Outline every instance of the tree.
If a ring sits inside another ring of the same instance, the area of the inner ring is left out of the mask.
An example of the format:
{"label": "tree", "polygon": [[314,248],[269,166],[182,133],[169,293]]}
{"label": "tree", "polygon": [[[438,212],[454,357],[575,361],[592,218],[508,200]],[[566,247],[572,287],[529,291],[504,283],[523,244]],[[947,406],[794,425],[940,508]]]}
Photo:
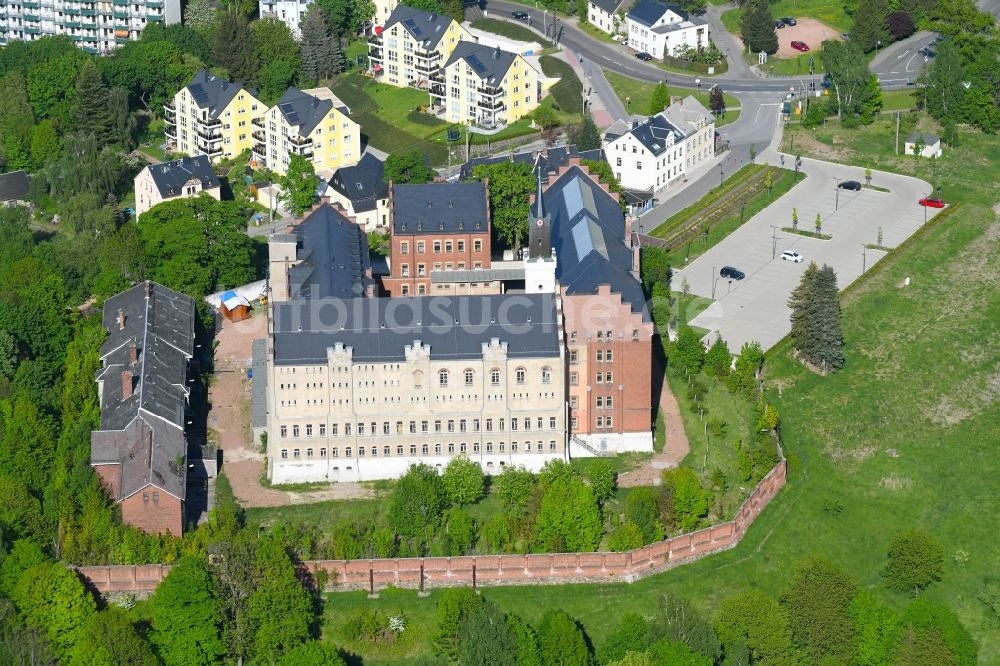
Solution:
{"label": "tree", "polygon": [[184,24],[204,35],[208,35],[214,30],[218,17],[218,13],[209,0],[189,0],[184,12]]}
{"label": "tree", "polygon": [[599,182],[607,184],[611,192],[621,192],[621,185],[615,176],[609,163],[603,160],[597,160],[581,159],[580,165],[586,168],[591,177]]}
{"label": "tree", "polygon": [[79,641],[84,628],[96,610],[96,604],[90,593],[85,589],[76,572],[58,563],[47,562],[33,566],[23,573],[15,586],[11,599],[18,607],[28,624],[44,630],[57,655],[67,658]]}
{"label": "tree", "polygon": [[882,109],[883,105],[883,99],[881,86],[876,75],[872,74],[869,79],[863,91],[860,99],[859,110],[860,119],[861,123],[867,125],[873,123]]}
{"label": "tree", "polygon": [[[26,571],[47,562],[47,558],[39,545],[30,539],[18,539],[13,544],[12,548],[6,553],[0,565],[0,594],[13,598],[17,585]],[[15,480],[5,476],[0,478],[9,483]]]}
{"label": "tree", "polygon": [[599,130],[593,120],[591,114],[586,114],[581,123],[572,134],[571,142],[575,144],[578,151],[594,150],[600,148],[602,144]]}
{"label": "tree", "polygon": [[492,602],[486,600],[460,621],[458,633],[458,662],[464,666],[518,666],[519,662],[518,638],[506,615]]}
{"label": "tree", "polygon": [[766,0],[750,0],[743,5],[741,21],[741,32],[744,42],[752,52],[765,52],[773,55],[778,49],[778,41],[773,18],[769,4]]}
{"label": "tree", "polygon": [[[978,645],[953,611],[944,605],[930,602],[921,597],[914,600],[904,609],[901,618],[904,629],[904,642],[906,634],[914,631],[918,638],[923,634],[935,635],[948,649],[959,666],[973,666],[978,663]],[[907,664],[948,663],[948,659],[939,662],[916,660]],[[926,642],[932,644],[936,642],[925,638]]]}
{"label": "tree", "polygon": [[[6,73],[0,80],[0,87],[4,92],[4,102],[0,107],[0,135],[5,141],[12,137],[16,139],[22,146],[30,140],[31,136],[30,131],[34,123],[34,117],[24,76],[20,71],[13,70]],[[5,154],[8,162],[10,156]]]}
{"label": "tree", "polygon": [[710,91],[709,98],[709,108],[718,118],[725,114],[726,108],[725,97],[721,88],[717,85],[714,85]]}
{"label": "tree", "polygon": [[886,587],[894,591],[908,593],[916,596],[934,582],[941,580],[944,570],[944,553],[941,544],[929,533],[924,530],[917,528],[897,532],[890,541],[887,553],[887,560],[881,571]]}
{"label": "tree", "polygon": [[[672,595],[664,595],[661,600],[662,620],[658,627],[654,627],[654,632],[657,638],[673,642],[679,642],[690,647],[694,651],[714,662],[721,658],[721,645],[718,635],[706,619],[685,599]],[[668,661],[659,663],[674,663]]]}
{"label": "tree", "polygon": [[715,624],[719,637],[728,654],[741,642],[745,645],[753,659],[753,663],[762,666],[778,666],[790,662],[793,651],[790,623],[787,611],[775,600],[758,590],[751,590],[724,599],[719,605]]}
{"label": "tree", "polygon": [[[146,40],[146,33],[159,26],[148,25],[140,41],[131,41],[116,48],[114,56],[104,65],[104,74],[110,86],[126,88],[154,116],[159,113],[164,102],[172,99],[177,90],[187,84],[196,71],[205,68],[201,60],[182,51],[180,47],[166,39]],[[186,34],[201,40],[200,48],[208,51],[208,46],[198,34],[190,31]],[[172,30],[183,26],[169,26]]]}
{"label": "tree", "polygon": [[308,639],[314,619],[314,606],[310,593],[304,588],[298,577],[293,563],[280,539],[272,537],[263,539],[258,545],[256,557],[257,582],[247,601],[247,617],[256,628],[253,644],[253,653],[256,660],[265,663],[273,663],[290,650]]}
{"label": "tree", "polygon": [[0,597],[0,663],[7,664],[29,664],[33,666],[54,666],[58,663],[49,643],[38,629],[25,625],[21,620],[15,607],[8,599]]}
{"label": "tree", "polygon": [[661,81],[655,85],[652,91],[648,109],[647,110],[647,115],[655,115],[665,110],[670,104],[670,92],[664,81]]}
{"label": "tree", "polygon": [[889,14],[886,22],[887,28],[894,41],[898,41],[910,36],[916,29],[913,19],[907,11],[897,10]]}
{"label": "tree", "polygon": [[836,106],[838,122],[842,121],[844,114],[853,117],[857,110],[857,106],[870,79],[871,75],[862,51],[852,36],[852,40],[845,42],[831,40],[823,42],[820,57],[822,63],[829,76],[833,95],[832,101]]}
{"label": "tree", "polygon": [[696,332],[689,326],[681,324],[677,339],[673,346],[674,352],[672,359],[691,376],[699,373],[704,363],[705,353],[704,345]]}
{"label": "tree", "polygon": [[851,604],[849,611],[853,620],[858,644],[855,662],[858,666],[876,666],[893,663],[893,656],[900,642],[902,629],[899,617],[892,609],[882,604],[875,594],[868,590],[859,590]]}
{"label": "tree", "polygon": [[101,146],[111,141],[111,121],[108,104],[109,100],[109,93],[93,60],[88,60],[81,69],[76,81],[75,104],[73,108],[73,118],[76,128],[80,131],[92,134],[96,137]]}
{"label": "tree", "polygon": [[389,499],[389,524],[396,533],[407,537],[429,536],[440,520],[444,499],[444,491],[441,478],[434,469],[424,464],[411,466],[395,485]]}
{"label": "tree", "polygon": [[564,610],[549,610],[543,616],[539,625],[538,634],[543,666],[590,666],[593,662],[592,656],[589,651],[585,635],[580,627]]}
{"label": "tree", "polygon": [[414,150],[404,153],[390,154],[385,161],[384,174],[385,181],[397,184],[413,183],[417,184],[431,182],[435,176],[435,172],[428,166],[425,156],[418,151]]}
{"label": "tree", "polygon": [[909,627],[904,631],[895,655],[895,660],[887,663],[893,663],[897,666],[959,666],[960,662],[938,631],[934,629],[917,631],[913,627]]}
{"label": "tree", "polygon": [[0,329],[0,379],[8,380],[12,379],[17,368],[18,362],[18,351],[16,341],[12,335],[5,330]]}
{"label": "tree", "polygon": [[453,555],[461,555],[469,552],[476,540],[476,522],[467,512],[456,506],[447,512],[444,520],[449,553]]}
{"label": "tree", "polygon": [[670,317],[670,292],[668,284],[657,282],[652,285],[651,293],[652,309],[652,315],[657,328],[660,333],[661,338],[666,338],[667,334]]}
{"label": "tree", "polygon": [[158,666],[160,661],[153,652],[148,642],[138,634],[124,612],[113,606],[104,611],[93,614],[81,632],[80,641],[73,650],[69,663],[81,666],[113,666],[119,664],[128,664],[132,666]]}
{"label": "tree", "polygon": [[130,112],[128,100],[128,91],[121,87],[114,87],[110,92],[108,102],[111,125],[111,132],[117,144],[127,151],[131,151],[135,146],[135,136],[137,129],[137,123],[136,116]]}
{"label": "tree", "polygon": [[446,467],[443,477],[443,483],[446,496],[450,504],[459,506],[476,503],[484,494],[484,475],[480,465],[471,461],[467,456],[459,456],[451,460]]}
{"label": "tree", "polygon": [[640,271],[646,292],[650,293],[653,285],[659,282],[669,286],[670,276],[669,253],[662,247],[648,245],[641,248],[640,257]]}
{"label": "tree", "polygon": [[330,78],[343,69],[343,57],[336,38],[332,35],[326,14],[318,3],[314,3],[308,11],[301,27],[301,71],[300,78],[304,84],[313,84]]}
{"label": "tree", "polygon": [[626,520],[631,522],[640,528],[643,539],[643,545],[664,539],[664,528],[658,521],[658,510],[656,494],[653,488],[645,486],[640,486],[632,489],[626,498],[625,505],[625,514]]}
{"label": "tree", "polygon": [[150,636],[166,666],[190,664],[195,665],[214,663],[227,652],[220,636],[219,620],[222,614],[222,604],[213,594],[211,578],[203,562],[195,556],[182,557],[159,585],[150,602],[151,626]]}
{"label": "tree", "polygon": [[794,348],[799,350],[806,349],[811,343],[811,333],[806,315],[807,309],[813,301],[815,290],[815,279],[818,272],[818,267],[815,262],[810,262],[803,274],[799,284],[790,295],[788,305],[791,310],[791,336]]}
{"label": "tree", "polygon": [[645,543],[643,532],[639,525],[631,521],[627,520],[620,527],[610,534],[607,543],[608,549],[613,552],[624,552],[641,548]]}
{"label": "tree", "polygon": [[478,180],[487,181],[492,224],[496,240],[513,249],[518,248],[522,239],[527,238],[529,218],[529,197],[537,189],[530,164],[504,161],[496,164],[480,165],[473,168],[473,177]]}
{"label": "tree", "polygon": [[811,334],[811,344],[807,346],[808,351],[807,360],[826,371],[837,370],[842,367],[845,361],[844,354],[844,343],[841,320],[841,312],[835,274],[831,267],[824,265],[816,274],[813,297],[806,311],[807,325]]}
{"label": "tree", "polygon": [[962,83],[966,79],[960,52],[951,39],[944,39],[940,43],[928,73],[928,83],[926,89],[926,106],[929,113],[939,121],[957,120],[964,103],[965,89]]}
{"label": "tree", "polygon": [[607,664],[624,658],[627,652],[642,652],[648,647],[651,641],[651,629],[649,624],[643,616],[634,612],[628,611],[623,613],[617,627],[611,631],[598,651],[598,663]]}
{"label": "tree", "polygon": [[716,339],[705,355],[704,363],[705,367],[712,373],[718,377],[722,378],[728,375],[732,364],[732,358],[727,345],[718,333]]}
{"label": "tree", "polygon": [[799,563],[782,596],[782,602],[788,612],[794,641],[811,662],[826,657],[833,657],[843,662],[850,660],[855,652],[854,624],[850,612],[850,606],[856,592],[856,584],[836,564],[818,557],[811,557]]}
{"label": "tree", "polygon": [[687,644],[681,641],[665,641],[661,640],[653,644],[648,651],[651,664],[670,664],[670,666],[713,666],[713,660],[692,650]]}
{"label": "tree", "polygon": [[545,488],[536,520],[536,539],[539,545],[548,552],[565,552],[594,551],[599,544],[603,531],[603,525],[596,499],[590,487],[574,476],[558,478]]}
{"label": "tree", "polygon": [[314,167],[312,161],[301,155],[291,155],[286,173],[281,179],[280,184],[283,192],[280,199],[296,217],[300,217],[303,213],[311,208],[315,200],[317,184]]}
{"label": "tree", "polygon": [[599,503],[603,503],[612,496],[616,488],[616,479],[617,475],[611,461],[605,458],[597,458],[592,461],[591,465],[587,469],[586,476],[595,497]]}
{"label": "tree", "polygon": [[471,588],[464,587],[446,589],[442,594],[438,602],[435,613],[437,629],[431,640],[437,650],[451,661],[456,661],[459,653],[459,632],[465,619],[480,609],[483,604],[483,599],[477,595]]}
{"label": "tree", "polygon": [[531,497],[531,493],[534,486],[534,475],[522,466],[509,465],[504,468],[501,474],[492,480],[492,484],[496,486],[496,492],[499,497],[504,511],[510,515],[520,515],[524,512]]}
{"label": "tree", "polygon": [[850,32],[850,43],[856,44],[864,52],[869,52],[875,49],[877,44],[887,45],[890,41],[890,36],[887,24],[887,19],[889,12],[889,3],[885,0],[858,0],[858,7],[854,22]]}
{"label": "tree", "polygon": [[277,666],[300,666],[306,664],[310,666],[347,666],[335,645],[317,640],[309,640],[290,649],[280,658],[275,662]]}
{"label": "tree", "polygon": [[251,27],[253,42],[252,62],[256,77],[255,82],[260,92],[261,98],[267,101],[276,101],[295,80],[300,70],[299,46],[288,25],[282,20],[275,18],[267,18],[253,22]]}
{"label": "tree", "polygon": [[702,486],[700,481],[694,471],[684,466],[669,470],[664,470],[664,479],[666,484],[669,480],[669,484],[672,489],[677,522],[681,531],[691,531],[697,526],[703,516],[707,515],[709,494]]}
{"label": "tree", "polygon": [[51,118],[58,127],[68,127],[72,120],[76,83],[80,69],[87,56],[75,48],[76,53],[65,52],[34,65],[27,69],[26,80],[28,94],[35,119]]}
{"label": "tree", "polygon": [[541,657],[540,648],[536,632],[526,623],[519,617],[513,614],[507,614],[507,620],[511,627],[514,634],[518,647],[518,657],[517,666],[541,666]]}
{"label": "tree", "polygon": [[254,62],[254,34],[246,19],[238,13],[225,12],[217,23],[216,28],[211,40],[211,47],[212,59],[218,66],[224,68],[233,80],[248,84],[255,80]]}
{"label": "tree", "polygon": [[559,118],[555,111],[551,108],[546,106],[538,106],[532,114],[535,124],[543,130],[552,130],[560,124]]}

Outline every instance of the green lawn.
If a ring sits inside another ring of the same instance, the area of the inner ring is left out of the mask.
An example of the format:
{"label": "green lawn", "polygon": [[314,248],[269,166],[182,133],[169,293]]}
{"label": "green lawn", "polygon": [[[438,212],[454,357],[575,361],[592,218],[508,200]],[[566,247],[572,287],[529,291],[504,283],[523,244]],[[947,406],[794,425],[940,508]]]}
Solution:
{"label": "green lawn", "polygon": [[582,100],[583,86],[573,68],[566,62],[553,56],[547,55],[538,59],[546,77],[559,77],[560,80],[549,89],[549,94],[562,111],[572,114],[581,114],[583,109]]}
{"label": "green lawn", "polygon": [[474,20],[470,23],[471,27],[522,42],[533,43],[544,45],[544,40],[540,35],[525,27],[508,21],[488,18]]}
{"label": "green lawn", "polygon": [[[605,75],[614,90],[623,103],[627,103],[628,110],[633,113],[645,115],[648,110],[653,89],[655,85],[613,72],[605,70]],[[671,93],[678,95],[692,95],[707,108],[709,103],[708,99],[709,95],[707,91],[696,91],[680,88],[672,88]],[[717,121],[716,126],[722,126],[735,121],[739,116],[739,110],[729,110]],[[738,108],[740,104],[739,100],[731,95],[724,92],[724,98],[728,108]]]}
{"label": "green lawn", "polygon": [[883,111],[909,110],[916,107],[916,93],[912,90],[894,90],[892,91],[883,91]]}
{"label": "green lawn", "polygon": [[[952,606],[980,644],[980,663],[991,664],[1000,661],[999,616],[977,597],[1000,568],[995,518],[1000,512],[996,481],[1000,472],[997,373],[1000,366],[1000,292],[994,267],[1000,264],[995,184],[1000,176],[1000,137],[963,132],[961,148],[946,148],[937,172],[946,199],[964,204],[949,217],[929,226],[900,250],[885,258],[842,298],[848,365],[838,374],[820,378],[792,359],[787,341],[774,348],[764,369],[771,395],[782,416],[784,442],[789,456],[789,483],[735,548],[631,585],[540,586],[487,589],[482,594],[535,625],[547,609],[562,608],[581,622],[594,644],[599,646],[626,610],[653,617],[662,594],[681,594],[710,614],[727,595],[754,587],[778,595],[797,559],[816,553],[838,561],[863,587],[872,589],[899,610],[909,597],[885,591],[878,574],[890,536],[899,528],[921,526],[936,534],[945,546],[945,578],[925,592],[926,598]],[[891,156],[894,125],[887,119],[859,132],[825,127],[814,132],[792,129],[802,153],[930,177],[932,167],[927,160]],[[414,591],[396,591],[369,602],[363,593],[332,594],[327,607],[326,636],[340,641],[339,624],[360,606],[405,611],[413,637],[403,657],[366,659],[366,663],[436,663],[428,644],[439,590],[420,600]]]}
{"label": "green lawn", "polygon": [[[770,3],[771,15],[776,19],[785,16],[789,16],[794,18],[811,17],[842,31],[848,31],[852,24],[852,19],[845,11],[843,3],[839,0],[777,0]],[[722,13],[722,22],[728,31],[738,35],[741,9],[733,9]]]}
{"label": "green lawn", "polygon": [[[817,76],[816,83],[819,87],[825,69],[820,57],[822,50],[815,44],[812,51],[790,58],[769,57],[767,63],[759,68],[764,72],[777,76],[809,76],[809,58],[814,57],[814,72]],[[757,66],[758,60],[757,54],[744,54],[747,62]]]}

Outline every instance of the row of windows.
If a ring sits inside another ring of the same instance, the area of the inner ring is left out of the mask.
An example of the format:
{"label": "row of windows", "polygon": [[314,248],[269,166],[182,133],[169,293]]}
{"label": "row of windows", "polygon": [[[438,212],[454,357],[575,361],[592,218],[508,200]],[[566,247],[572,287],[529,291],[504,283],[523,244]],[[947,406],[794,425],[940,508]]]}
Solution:
{"label": "row of windows", "polygon": [[[528,441],[521,443],[524,452],[533,452],[542,453],[545,449],[545,444],[542,440],[535,443]],[[379,457],[379,446],[367,447],[360,445],[357,449],[358,457]],[[433,448],[433,454],[440,455],[446,450],[448,455],[456,454],[456,443],[448,443],[446,446],[437,442]],[[495,445],[491,442],[487,442],[484,447],[486,453],[506,453],[506,445],[503,441]],[[302,459],[302,449],[295,447],[291,452],[292,459]],[[420,455],[431,455],[430,445],[424,444],[420,446]],[[313,459],[316,449],[309,447],[304,450],[306,459]],[[330,447],[330,458],[339,458],[340,451],[339,447]],[[458,445],[458,453],[468,453],[469,444],[463,442]],[[548,452],[557,452],[557,442],[551,439],[548,443]],[[392,446],[383,446],[381,456],[386,457],[391,456]],[[479,442],[473,442],[471,448],[473,453],[479,453],[483,451]],[[395,448],[395,456],[404,456],[405,447],[398,444]],[[344,457],[353,458],[354,451],[352,447],[344,447]],[[510,442],[510,452],[516,454],[519,450],[519,442]],[[327,447],[318,447],[319,458],[327,458]],[[409,456],[416,456],[418,449],[417,445],[409,445]],[[280,449],[280,459],[289,459],[289,449]]]}
{"label": "row of windows", "polygon": [[[609,349],[610,350],[596,350],[596,362],[613,362],[613,351]],[[570,364],[578,364],[578,350],[570,350]]]}
{"label": "row of windows", "polygon": [[[443,245],[445,253],[452,253],[456,245],[459,253],[465,252],[465,240],[457,240],[453,246],[453,241],[449,240],[444,240]],[[405,255],[409,254],[410,244],[409,240],[400,242],[400,253]],[[415,245],[417,254],[425,254],[425,241],[417,241]],[[482,240],[477,239],[473,241],[473,252],[481,252],[483,247]],[[433,252],[438,255],[442,250],[442,241],[433,241]]]}
{"label": "row of windows", "polygon": [[[609,416],[604,417],[598,416],[596,419],[596,427],[600,429],[613,429],[613,417]],[[571,427],[574,431],[578,429],[578,418],[574,416],[575,417],[571,417]]]}
{"label": "row of windows", "polygon": [[[522,366],[515,369],[515,380],[517,384],[521,385],[525,384],[527,372]],[[444,387],[449,386],[449,380],[450,374],[448,370],[443,369],[438,372],[439,386]],[[499,369],[495,368],[490,371],[490,383],[494,386],[499,386],[501,379],[501,373]],[[541,375],[541,380],[543,384],[547,384],[551,383],[552,375],[552,369],[547,366],[542,368]],[[470,369],[466,369],[463,373],[465,386],[471,386],[474,384],[474,370]],[[414,376],[415,384],[418,389],[420,386],[419,370]]]}
{"label": "row of windows", "polygon": [[[450,419],[433,421],[433,433],[440,433],[445,431],[450,433],[459,432],[469,432],[470,419]],[[394,427],[390,421],[382,421],[381,428],[381,435],[400,434],[418,434],[418,421],[410,420],[406,428],[403,421],[395,421]],[[524,432],[532,430],[532,417],[517,418],[512,416],[509,423],[510,431],[519,431],[519,425]],[[353,430],[359,436],[379,434],[377,421],[368,423],[358,422]],[[299,438],[304,431],[306,438],[314,436],[314,424],[293,424],[291,428],[292,438]],[[419,434],[430,434],[431,423],[423,419],[419,424]],[[327,423],[319,423],[315,429],[319,437],[325,437],[327,432]],[[485,432],[494,432],[494,418],[485,418]],[[535,417],[534,423],[537,430],[543,430],[545,425],[545,417]],[[480,432],[481,419],[471,419],[471,432]],[[334,423],[330,425],[330,436],[339,436],[341,430],[338,423]],[[495,421],[499,431],[505,431],[507,423],[506,418],[500,418]],[[550,430],[557,430],[557,417],[548,417],[548,426]],[[352,436],[352,423],[344,423],[342,432],[346,436]],[[280,436],[287,439],[289,431],[289,425],[280,425]]]}
{"label": "row of windows", "polygon": [[[460,261],[456,264],[452,262],[444,262],[444,270],[452,270],[457,267],[458,270],[466,270],[466,262]],[[426,264],[421,263],[416,265],[417,277],[427,277]],[[407,263],[403,263],[400,268],[401,272],[401,277],[410,277],[410,265]],[[477,270],[483,268],[483,264],[480,260],[473,262],[473,268]],[[433,270],[441,270],[443,265],[439,262],[433,264]]]}
{"label": "row of windows", "polygon": [[[614,373],[609,371],[610,372],[596,372],[596,384],[608,383],[609,384],[614,382]],[[570,373],[570,386],[579,386],[579,373],[574,371]]]}
{"label": "row of windows", "polygon": [[[600,330],[596,332],[596,339],[599,341],[613,341],[614,339],[613,333],[611,330],[601,331]],[[570,342],[574,344],[578,342],[578,334],[575,330],[570,333]],[[631,338],[634,340],[638,340],[639,334],[638,330],[633,329]]]}

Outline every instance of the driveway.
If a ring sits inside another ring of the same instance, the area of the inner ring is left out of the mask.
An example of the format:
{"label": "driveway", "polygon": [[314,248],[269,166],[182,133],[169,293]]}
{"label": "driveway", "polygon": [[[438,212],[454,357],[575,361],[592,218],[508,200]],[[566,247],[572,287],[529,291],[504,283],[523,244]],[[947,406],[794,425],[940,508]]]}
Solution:
{"label": "driveway", "polygon": [[[809,262],[831,265],[837,273],[839,289],[843,289],[884,256],[883,252],[864,248],[865,244],[876,243],[879,226],[883,232],[882,246],[896,247],[912,234],[937,211],[921,207],[916,201],[930,192],[930,186],[924,181],[896,174],[873,172],[872,184],[890,189],[888,193],[867,189],[857,192],[842,190],[837,195],[836,178],[864,181],[864,169],[803,158],[803,170],[808,176],[775,203],[755,216],[709,251],[675,274],[672,288],[679,290],[682,279],[687,279],[691,293],[716,300],[690,323],[694,326],[709,330],[711,340],[717,331],[735,354],[746,341],[759,341],[766,351],[790,331],[788,298]],[[816,213],[821,215],[823,234],[831,235],[833,239],[825,241],[782,232],[780,227],[790,227],[792,207],[797,209],[800,230],[814,231]],[[719,269],[727,264],[746,272],[746,278],[738,282],[718,278]],[[787,248],[804,255],[804,263],[781,261],[780,255]],[[785,154],[785,164],[793,164],[794,157]]]}

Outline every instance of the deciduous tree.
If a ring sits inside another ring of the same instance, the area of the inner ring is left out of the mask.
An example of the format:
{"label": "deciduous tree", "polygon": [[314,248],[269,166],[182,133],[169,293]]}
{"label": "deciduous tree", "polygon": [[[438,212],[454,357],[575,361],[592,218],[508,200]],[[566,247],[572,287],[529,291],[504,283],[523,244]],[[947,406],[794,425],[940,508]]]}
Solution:
{"label": "deciduous tree", "polygon": [[695,375],[699,373],[704,363],[705,357],[705,349],[699,336],[690,326],[682,325],[679,330],[676,342],[672,345],[674,353],[671,359],[676,362],[679,367],[687,371],[688,375]]}
{"label": "deciduous tree", "polygon": [[787,611],[775,600],[759,590],[752,590],[723,599],[719,606],[715,625],[720,639],[728,654],[741,642],[745,645],[753,659],[753,663],[763,666],[778,666],[792,662],[793,648],[791,630]]}
{"label": "deciduous tree", "polygon": [[146,640],[140,636],[124,612],[113,606],[92,616],[80,634],[80,641],[73,649],[69,663],[75,666],[110,666],[118,664],[127,664],[131,666],[157,666],[161,663]]}
{"label": "deciduous tree", "polygon": [[616,473],[613,465],[610,460],[603,458],[596,458],[588,468],[586,474],[587,479],[598,502],[602,503],[608,499],[613,495],[616,488]]}
{"label": "deciduous tree", "polygon": [[843,42],[832,40],[823,42],[820,57],[822,63],[829,76],[833,95],[832,101],[836,106],[838,122],[842,121],[845,115],[852,117],[856,114],[859,102],[862,98],[871,75],[861,49],[852,37],[851,41]]}
{"label": "deciduous tree", "polygon": [[927,531],[917,528],[897,532],[889,543],[886,562],[881,571],[886,587],[894,591],[908,593],[915,596],[934,582],[941,580],[944,570],[944,553],[941,544]]}
{"label": "deciduous tree", "polygon": [[652,91],[648,109],[647,110],[647,115],[655,115],[663,111],[670,103],[670,92],[664,81],[661,81],[655,85]]}
{"label": "deciduous tree", "polygon": [[571,552],[596,550],[604,530],[597,502],[590,487],[577,477],[560,477],[547,486],[542,497],[541,504],[536,520],[536,538],[539,545],[548,552]]}
{"label": "deciduous tree", "polygon": [[429,536],[440,520],[444,502],[444,491],[441,478],[434,469],[424,464],[411,466],[395,485],[389,499],[389,523],[396,533],[407,537]]}
{"label": "deciduous tree", "polygon": [[385,182],[391,182],[395,184],[415,183],[417,184],[430,182],[435,178],[435,172],[428,166],[425,156],[418,151],[414,150],[404,153],[390,154],[385,162],[384,173]]}
{"label": "deciduous tree", "polygon": [[[914,600],[904,609],[901,618],[904,629],[904,639],[913,630],[919,638],[922,633],[938,636],[954,657],[959,666],[975,666],[978,662],[978,645],[961,622],[953,610],[941,604],[930,602],[921,597]],[[911,664],[948,663],[948,659],[939,662],[916,660],[903,663]],[[928,638],[926,643],[938,643]],[[931,654],[938,653],[937,648]]]}
{"label": "deciduous tree", "polygon": [[653,488],[646,486],[640,486],[632,489],[626,498],[625,507],[625,516],[627,521],[631,521],[640,528],[643,540],[643,545],[658,541],[664,537],[664,528],[658,521],[658,512],[656,494]]}
{"label": "deciduous tree", "polygon": [[489,201],[494,234],[497,241],[510,248],[517,249],[528,233],[529,213],[529,196],[537,189],[530,164],[504,161],[496,164],[475,166],[473,170],[473,177],[479,180],[489,180]]}
{"label": "deciduous tree", "polygon": [[597,654],[599,663],[606,664],[622,659],[629,652],[642,652],[649,646],[651,639],[651,629],[649,624],[643,616],[634,612],[628,611],[623,613],[616,628],[608,635]]}
{"label": "deciduous tree", "polygon": [[443,477],[443,483],[447,499],[452,505],[460,506],[475,503],[483,496],[485,480],[482,468],[478,463],[473,462],[466,456],[459,456],[448,462]]}
{"label": "deciduous tree", "polygon": [[85,589],[76,572],[57,562],[35,565],[23,573],[16,585],[11,597],[29,624],[44,630],[56,654],[64,658],[69,656],[73,648],[79,643],[83,629],[96,610],[96,604],[91,594]]}
{"label": "deciduous tree", "polygon": [[522,466],[508,465],[499,476],[495,477],[492,482],[496,487],[497,494],[500,498],[504,511],[515,516],[523,514],[530,500],[533,487],[535,482],[534,475]]}
{"label": "deciduous tree", "polygon": [[227,652],[220,635],[219,621],[222,615],[222,603],[213,595],[212,582],[204,563],[196,556],[188,556],[180,559],[160,584],[150,602],[151,622],[151,638],[166,666],[213,664]]}
{"label": "deciduous tree", "polygon": [[720,378],[722,378],[728,375],[732,364],[732,357],[724,340],[717,334],[716,339],[706,354],[704,363],[709,372]]}
{"label": "deciduous tree", "polygon": [[543,666],[590,666],[593,662],[584,633],[577,623],[563,610],[549,610],[543,616],[539,626],[538,633]]}
{"label": "deciduous tree", "polygon": [[257,583],[247,602],[248,619],[257,627],[253,643],[254,660],[264,663],[274,663],[290,650],[308,639],[315,618],[313,600],[296,575],[295,567],[279,537],[263,538],[257,548],[256,555]]}
{"label": "deciduous tree", "polygon": [[683,643],[696,652],[714,662],[721,658],[721,644],[715,631],[709,623],[687,600],[675,595],[669,594],[663,596],[660,604],[662,615],[658,626],[654,624],[654,632],[657,637],[670,641]]}
{"label": "deciduous tree", "polygon": [[854,662],[859,666],[879,666],[893,663],[893,657],[900,642],[902,630],[900,620],[895,611],[885,605],[869,590],[859,590],[850,606],[849,612],[854,622],[857,639],[857,654]]}
{"label": "deciduous tree", "polygon": [[308,664],[310,666],[347,666],[335,645],[317,640],[309,640],[289,650],[276,662],[276,666],[300,666]]}
{"label": "deciduous tree", "polygon": [[782,596],[782,602],[788,612],[794,641],[810,661],[833,657],[843,662],[849,661],[855,653],[854,623],[850,613],[850,606],[857,588],[854,582],[836,564],[818,557],[811,557],[799,563]]}
{"label": "deciduous tree", "polygon": [[725,97],[721,88],[717,85],[712,87],[709,96],[709,108],[718,118],[725,114],[726,108]]}
{"label": "deciduous tree", "polygon": [[291,155],[285,175],[281,179],[280,183],[282,190],[281,200],[296,217],[300,217],[305,211],[310,209],[316,198],[317,181],[313,164],[308,158],[300,155]]}

